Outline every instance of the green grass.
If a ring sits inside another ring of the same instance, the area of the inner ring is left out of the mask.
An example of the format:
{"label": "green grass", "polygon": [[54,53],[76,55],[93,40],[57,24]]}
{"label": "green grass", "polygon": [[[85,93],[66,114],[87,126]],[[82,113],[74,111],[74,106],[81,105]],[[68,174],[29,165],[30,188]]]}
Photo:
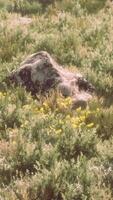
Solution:
{"label": "green grass", "polygon": [[[112,153],[113,149],[113,71],[113,27],[112,23],[113,19],[113,4],[106,0],[72,0],[52,1],[45,4],[40,1],[30,1],[25,0],[19,1],[6,1],[0,1],[0,82],[14,69],[18,68],[20,63],[29,55],[37,51],[44,50],[48,51],[59,63],[71,70],[79,71],[96,87],[95,97],[86,110],[82,111],[79,109],[75,111],[71,109],[70,100],[61,98],[58,94],[52,93],[46,98],[39,96],[40,101],[33,100],[31,95],[22,88],[7,88],[6,85],[0,83],[0,199],[7,200],[83,200],[109,200],[113,199],[113,193],[112,189],[113,181],[113,157]],[[31,21],[29,24],[29,17]]]}

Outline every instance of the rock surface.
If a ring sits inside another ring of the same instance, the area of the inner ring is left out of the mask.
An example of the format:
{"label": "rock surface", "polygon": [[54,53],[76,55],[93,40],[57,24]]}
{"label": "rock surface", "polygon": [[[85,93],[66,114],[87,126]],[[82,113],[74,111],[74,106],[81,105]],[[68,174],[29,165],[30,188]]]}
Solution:
{"label": "rock surface", "polygon": [[91,93],[93,92],[94,88],[81,74],[71,72],[68,70],[57,64],[54,60],[47,52],[43,51],[42,51],[32,55],[25,60],[18,69],[12,72],[7,79],[8,80],[12,83],[23,86],[25,87],[27,91],[31,92],[32,95],[35,95],[39,93],[39,92],[44,93],[50,91],[50,89],[57,89],[61,92],[63,96],[68,97],[72,97],[73,101],[73,106],[76,108],[80,106],[82,107],[86,107],[87,103],[92,97]]}

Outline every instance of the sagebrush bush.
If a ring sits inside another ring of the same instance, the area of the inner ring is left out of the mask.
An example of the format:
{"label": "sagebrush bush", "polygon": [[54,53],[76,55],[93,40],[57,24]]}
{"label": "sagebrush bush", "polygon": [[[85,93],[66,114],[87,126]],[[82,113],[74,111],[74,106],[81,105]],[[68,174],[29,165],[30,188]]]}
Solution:
{"label": "sagebrush bush", "polygon": [[18,14],[18,12],[22,14],[22,15],[31,14],[36,14],[42,12],[42,8],[41,4],[37,1],[35,1],[21,0],[22,1],[16,0],[18,1],[13,0],[12,3],[13,4],[9,6],[8,10],[12,12],[17,12]]}
{"label": "sagebrush bush", "polygon": [[29,35],[29,34],[30,33],[26,34],[22,31],[22,29],[17,28],[16,30],[10,29],[8,30],[6,26],[2,26],[4,27],[1,27],[0,32],[0,39],[1,37],[0,43],[1,47],[0,52],[0,60],[3,62],[8,62],[12,61],[14,57],[18,54],[19,51],[24,52],[27,47],[27,43],[31,42],[32,40]]}

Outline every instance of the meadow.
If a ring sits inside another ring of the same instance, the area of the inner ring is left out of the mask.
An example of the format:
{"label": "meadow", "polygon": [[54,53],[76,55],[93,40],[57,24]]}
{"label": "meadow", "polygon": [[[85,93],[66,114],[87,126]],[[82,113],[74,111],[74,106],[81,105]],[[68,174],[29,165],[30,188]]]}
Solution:
{"label": "meadow", "polygon": [[[52,0],[48,1],[28,0],[0,0],[0,199],[3,200],[113,200],[113,3],[109,0]],[[62,66],[81,73],[95,86],[95,93],[93,99],[85,110],[78,109],[73,111],[71,107],[72,102],[70,98],[64,99],[61,95],[54,91],[45,97],[38,95],[38,101],[32,98],[31,94],[26,92],[24,88],[18,87],[7,87],[3,81],[6,76],[13,70],[19,67],[20,64],[27,56],[40,50],[44,50],[51,54]]]}

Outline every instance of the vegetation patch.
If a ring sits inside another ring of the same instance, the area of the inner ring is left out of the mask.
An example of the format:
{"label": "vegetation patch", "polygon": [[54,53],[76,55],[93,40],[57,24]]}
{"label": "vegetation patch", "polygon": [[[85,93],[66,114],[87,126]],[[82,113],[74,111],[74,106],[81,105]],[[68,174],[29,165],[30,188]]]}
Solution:
{"label": "vegetation patch", "polygon": [[[113,200],[113,194],[112,188],[113,182],[113,157],[112,153],[113,149],[113,73],[112,66],[113,68],[113,6],[111,2],[106,0],[99,1],[68,0],[49,2],[45,4],[38,1],[29,1],[25,0],[19,1],[9,1],[5,0],[0,2],[0,199],[7,200],[83,200]],[[8,87],[2,81],[12,70],[17,68],[27,55],[42,50],[46,50],[60,63],[65,67],[69,67],[73,71],[79,71],[95,86],[96,90],[95,98],[84,111],[80,108],[73,110],[71,106],[71,99],[63,97],[55,91],[46,96],[37,95],[37,99],[33,99],[30,93],[26,92],[24,88],[20,87]],[[21,19],[23,14],[25,18],[31,19],[30,24],[15,23],[15,18]]]}

